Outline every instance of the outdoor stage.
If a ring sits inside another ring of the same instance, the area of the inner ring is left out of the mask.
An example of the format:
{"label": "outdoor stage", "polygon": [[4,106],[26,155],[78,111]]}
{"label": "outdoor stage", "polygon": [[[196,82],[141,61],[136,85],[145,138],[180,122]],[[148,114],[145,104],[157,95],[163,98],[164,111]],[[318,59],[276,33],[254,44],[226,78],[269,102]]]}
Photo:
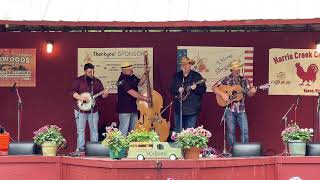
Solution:
{"label": "outdoor stage", "polygon": [[320,157],[275,157],[237,158],[219,158],[195,160],[179,160],[175,161],[165,160],[147,160],[141,161],[124,159],[122,160],[112,160],[108,158],[76,157],[46,157],[40,156],[0,156],[0,176],[1,180],[18,180],[31,179],[35,180],[39,179],[52,180],[84,180],[115,179],[124,180],[159,179],[166,180],[171,178],[175,180],[206,180],[210,179],[221,180],[254,180],[287,180],[291,177],[298,176],[305,180],[311,180],[320,179]]}

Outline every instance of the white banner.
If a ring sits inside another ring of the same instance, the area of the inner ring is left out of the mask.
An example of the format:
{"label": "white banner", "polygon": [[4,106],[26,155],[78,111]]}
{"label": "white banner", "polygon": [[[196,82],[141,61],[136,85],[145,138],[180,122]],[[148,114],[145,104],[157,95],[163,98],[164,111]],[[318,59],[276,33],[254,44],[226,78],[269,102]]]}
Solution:
{"label": "white banner", "polygon": [[109,93],[117,93],[117,89],[114,85],[116,84],[121,72],[121,62],[128,62],[132,64],[134,68],[134,74],[139,78],[143,75],[144,71],[144,52],[146,51],[148,54],[149,65],[150,71],[150,81],[153,86],[153,48],[148,47],[144,48],[78,48],[78,77],[84,74],[83,66],[87,63],[92,63],[95,67],[95,77],[99,78],[102,82],[105,88],[109,88]]}
{"label": "white banner", "polygon": [[206,84],[208,88],[207,87],[207,92],[212,92],[212,87],[215,82],[226,76],[230,75],[229,65],[231,61],[236,60],[241,60],[244,65],[243,71],[242,73],[244,77],[248,78],[251,84],[253,83],[253,57],[254,47],[219,47],[185,46],[178,46],[178,54],[177,58],[178,62],[178,71],[180,68],[179,63],[182,56],[186,56],[196,61],[196,64],[191,68],[198,72],[207,80]]}
{"label": "white banner", "polygon": [[275,48],[269,50],[269,82],[271,85],[269,91],[269,95],[310,95],[308,96],[317,95],[320,91],[320,82],[317,77],[318,75],[318,67],[320,67],[320,54],[313,49],[283,49]]}

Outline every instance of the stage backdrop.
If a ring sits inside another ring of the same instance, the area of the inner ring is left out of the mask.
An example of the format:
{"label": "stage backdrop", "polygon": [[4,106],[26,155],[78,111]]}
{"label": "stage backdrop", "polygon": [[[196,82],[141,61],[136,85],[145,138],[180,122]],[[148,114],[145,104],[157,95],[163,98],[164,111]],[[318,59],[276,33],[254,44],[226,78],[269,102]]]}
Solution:
{"label": "stage backdrop", "polygon": [[269,83],[271,84],[269,92],[270,95],[309,95],[318,96],[318,93],[320,93],[320,82],[318,77],[318,73],[320,65],[320,53],[312,49],[279,49],[275,48],[269,50]]}
{"label": "stage backdrop", "polygon": [[5,87],[9,87],[16,83],[16,86],[27,87],[35,87],[36,85],[36,49],[0,49],[0,86]]}
{"label": "stage backdrop", "polygon": [[195,65],[192,66],[192,70],[199,72],[202,76],[204,78],[207,80],[206,85],[210,88],[207,88],[207,92],[212,92],[212,85],[220,79],[230,74],[229,63],[234,60],[240,60],[244,65],[242,75],[248,79],[252,85],[253,81],[253,47],[213,47],[191,46],[178,46],[178,58],[177,69],[180,70],[180,65],[181,57],[186,56],[196,61]]}
{"label": "stage backdrop", "polygon": [[[149,74],[151,85],[153,85],[153,48],[78,48],[78,76],[84,75],[83,66],[87,63],[91,63],[95,65],[94,75],[101,80],[105,88],[108,88],[110,93],[117,93],[117,86],[116,86],[119,76],[121,72],[121,62],[128,62],[132,64],[134,68],[134,72],[136,76],[140,78],[144,73],[145,69],[144,60],[144,52],[148,53],[148,60],[150,72]],[[144,86],[146,88],[146,82]]]}
{"label": "stage backdrop", "polygon": [[[254,47],[254,84],[261,84],[268,81],[269,49],[273,48],[306,49],[314,48],[316,40],[320,37],[320,32],[289,32],[229,33],[190,33],[186,32],[168,33],[68,33],[61,32],[53,33],[40,33],[34,32],[10,33],[2,32],[0,36],[0,48],[36,49],[37,63],[37,87],[21,87],[19,90],[23,103],[21,134],[22,140],[32,140],[33,131],[47,124],[55,124],[62,127],[62,131],[68,142],[68,151],[74,150],[76,142],[76,125],[73,110],[73,99],[70,93],[71,83],[78,74],[78,48],[122,48],[153,47],[153,68],[154,88],[164,97],[164,105],[168,105],[173,98],[169,90],[171,81],[177,69],[177,46],[235,47]],[[285,125],[281,118],[291,105],[294,100],[293,96],[270,96],[264,91],[259,91],[254,97],[246,99],[250,142],[262,142],[265,154],[273,154],[282,152],[283,146],[280,135]],[[202,109],[196,125],[202,125],[213,133],[209,145],[222,150],[223,140],[223,128],[220,124],[221,117],[224,109],[218,106],[213,93],[204,93],[202,100]],[[12,93],[8,87],[0,87],[0,96],[2,104],[0,110],[0,122],[11,134],[13,139],[17,139],[17,101],[16,94]],[[297,109],[297,121],[301,127],[314,127],[316,116],[317,98],[313,96],[303,96]],[[102,109],[99,122],[99,134],[103,134],[106,125],[110,125],[112,121],[118,122],[118,115],[116,111],[117,94],[111,94],[108,98],[102,99]],[[51,54],[46,53],[46,44],[48,40],[54,41],[54,48]],[[167,111],[161,116],[172,122],[172,118]],[[293,119],[294,111],[288,115],[288,120]]]}

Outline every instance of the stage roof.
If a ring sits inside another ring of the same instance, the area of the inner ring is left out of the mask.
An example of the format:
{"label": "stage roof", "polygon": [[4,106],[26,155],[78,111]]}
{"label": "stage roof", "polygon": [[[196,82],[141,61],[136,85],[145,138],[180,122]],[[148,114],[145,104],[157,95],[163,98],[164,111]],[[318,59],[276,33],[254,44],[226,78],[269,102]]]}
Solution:
{"label": "stage roof", "polygon": [[320,24],[320,0],[225,0],[221,1],[211,0],[0,0],[0,24],[40,25],[57,26],[124,26],[128,27],[132,26],[139,27],[157,27],[212,26],[263,25],[284,24]]}

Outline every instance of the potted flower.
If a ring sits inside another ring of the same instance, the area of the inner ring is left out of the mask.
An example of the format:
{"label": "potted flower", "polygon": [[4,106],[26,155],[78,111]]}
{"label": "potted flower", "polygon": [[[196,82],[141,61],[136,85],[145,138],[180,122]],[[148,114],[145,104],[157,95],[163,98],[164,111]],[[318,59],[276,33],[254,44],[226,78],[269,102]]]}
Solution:
{"label": "potted flower", "polygon": [[297,123],[295,123],[291,122],[281,133],[282,139],[285,143],[288,143],[289,151],[290,155],[304,156],[305,155],[306,145],[307,142],[311,141],[311,138],[313,135],[314,130],[311,128],[300,128]]}
{"label": "potted flower", "polygon": [[44,156],[56,156],[56,152],[57,154],[58,147],[61,147],[67,142],[61,133],[61,128],[55,125],[47,125],[43,127],[34,132],[34,136],[33,138],[35,143],[41,146],[42,148],[42,152]]}
{"label": "potted flower", "polygon": [[120,159],[123,157],[124,157],[125,152],[128,147],[128,143],[126,139],[119,130],[111,125],[112,126],[106,127],[106,133],[102,134],[106,137],[105,138],[101,143],[109,148],[109,153],[111,158],[114,159]]}
{"label": "potted flower", "polygon": [[203,126],[200,126],[196,128],[188,128],[183,130],[182,132],[178,133],[173,132],[171,138],[173,140],[184,150],[185,155],[185,159],[199,159],[199,156],[201,149],[207,147],[207,144],[209,139],[212,135],[211,133],[203,128]]}

